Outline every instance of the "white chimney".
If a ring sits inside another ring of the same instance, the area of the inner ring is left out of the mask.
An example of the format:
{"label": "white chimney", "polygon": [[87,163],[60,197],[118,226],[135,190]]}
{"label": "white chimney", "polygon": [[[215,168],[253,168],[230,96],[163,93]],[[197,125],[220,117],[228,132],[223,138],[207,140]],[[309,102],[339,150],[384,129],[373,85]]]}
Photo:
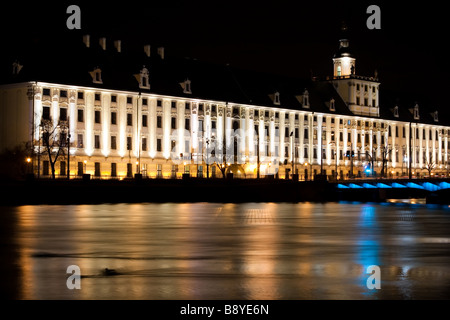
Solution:
{"label": "white chimney", "polygon": [[86,46],[88,49],[90,46],[90,35],[84,35],[83,38],[83,42]]}
{"label": "white chimney", "polygon": [[160,55],[161,59],[164,59],[164,47],[159,47],[158,50],[158,55]]}
{"label": "white chimney", "polygon": [[103,50],[106,50],[106,39],[107,38],[103,37],[99,39],[99,43]]}
{"label": "white chimney", "polygon": [[114,40],[114,45],[118,53],[119,52],[120,54],[121,50],[121,40],[116,40],[115,42]]}
{"label": "white chimney", "polygon": [[150,45],[145,45],[144,48],[144,52],[146,53],[147,57],[150,57]]}

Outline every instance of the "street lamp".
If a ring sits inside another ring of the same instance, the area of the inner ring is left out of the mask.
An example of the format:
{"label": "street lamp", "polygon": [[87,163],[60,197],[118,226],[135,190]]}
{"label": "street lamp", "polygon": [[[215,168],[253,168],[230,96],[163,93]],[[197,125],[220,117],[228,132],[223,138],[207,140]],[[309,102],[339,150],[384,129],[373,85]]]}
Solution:
{"label": "street lamp", "polygon": [[292,154],[292,162],[291,160],[292,168],[292,179],[294,179],[294,175],[295,173],[294,169],[295,153],[295,149],[294,136],[293,138],[294,131],[291,131],[290,136],[291,140]]}
{"label": "street lamp", "polygon": [[206,154],[207,160],[206,158],[207,174],[207,179],[209,179],[209,145],[210,141],[209,138],[206,138],[206,145],[207,145],[206,150]]}

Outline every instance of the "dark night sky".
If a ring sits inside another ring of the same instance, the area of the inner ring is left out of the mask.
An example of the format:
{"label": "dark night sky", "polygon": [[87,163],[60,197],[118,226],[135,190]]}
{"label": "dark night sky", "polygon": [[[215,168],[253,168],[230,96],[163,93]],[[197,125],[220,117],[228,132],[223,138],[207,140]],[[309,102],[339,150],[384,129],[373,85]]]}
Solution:
{"label": "dark night sky", "polygon": [[[141,45],[145,43],[165,46],[167,55],[185,56],[220,63],[228,63],[241,67],[305,78],[311,75],[324,76],[332,72],[332,57],[338,46],[341,22],[345,20],[349,28],[350,43],[357,59],[356,74],[372,76],[376,68],[383,88],[411,95],[420,102],[426,100],[442,109],[446,108],[448,85],[447,75],[450,70],[450,63],[447,57],[449,31],[447,11],[443,2],[383,1],[181,1],[150,1],[145,2],[127,1],[107,1],[73,2],[61,1],[57,3],[35,2],[26,6],[19,2],[10,4],[0,12],[0,28],[4,42],[3,54],[7,47],[17,49],[39,39],[49,41],[49,50],[53,50],[61,40],[87,33],[123,40],[123,45]],[[66,29],[66,7],[71,4],[78,4],[81,9],[81,32]],[[367,15],[366,10],[371,3],[381,7],[381,30],[368,30],[366,26]]]}

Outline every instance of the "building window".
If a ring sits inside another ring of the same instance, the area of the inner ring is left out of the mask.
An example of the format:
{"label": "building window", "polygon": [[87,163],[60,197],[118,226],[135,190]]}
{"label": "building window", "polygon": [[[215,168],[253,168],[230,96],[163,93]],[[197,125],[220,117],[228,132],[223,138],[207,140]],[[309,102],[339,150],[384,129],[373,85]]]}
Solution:
{"label": "building window", "polygon": [[211,127],[212,129],[216,129],[216,121],[212,120],[214,121],[211,121]]}
{"label": "building window", "polygon": [[399,116],[399,111],[398,106],[395,106],[394,109],[394,117],[398,118]]}
{"label": "building window", "polygon": [[97,93],[96,95],[95,93],[95,101],[101,101],[101,95]]}
{"label": "building window", "polygon": [[127,104],[132,104],[132,97],[127,97]]}
{"label": "building window", "polygon": [[95,135],[94,138],[94,145],[95,149],[100,149],[100,137],[99,135]]}
{"label": "building window", "polygon": [[419,120],[420,119],[419,112],[419,106],[416,104],[414,108],[414,118],[415,120]]}
{"label": "building window", "polygon": [[149,99],[145,98],[143,99],[142,100],[142,105],[144,106],[148,106],[148,100]]}
{"label": "building window", "polygon": [[78,176],[82,176],[84,171],[84,169],[83,162],[78,162],[77,165],[77,174]]}
{"label": "building window", "polygon": [[148,122],[147,119],[148,119],[147,115],[143,115],[142,118],[142,125],[143,127],[147,127],[148,126]]}
{"label": "building window", "polygon": [[171,107],[172,109],[176,109],[176,101],[171,101]]}
{"label": "building window", "polygon": [[93,70],[90,74],[92,78],[93,83],[100,84],[102,84],[101,71],[101,69],[97,67],[97,68]]}
{"label": "building window", "polygon": [[162,152],[162,141],[161,139],[157,139],[157,152]]}
{"label": "building window", "polygon": [[117,96],[113,95],[111,97],[111,101],[112,103],[116,103],[117,101]]}
{"label": "building window", "polygon": [[77,137],[77,148],[83,148],[83,134],[78,134]]}
{"label": "building window", "polygon": [[162,178],[162,166],[161,164],[157,164],[157,178]]}
{"label": "building window", "polygon": [[180,83],[180,84],[183,89],[183,93],[187,94],[191,94],[192,93],[191,90],[191,81],[188,79],[187,78],[184,82]]}
{"label": "building window", "polygon": [[130,178],[132,177],[132,165],[131,163],[127,163],[127,177]]}
{"label": "building window", "polygon": [[187,102],[185,104],[185,110],[190,110],[190,104],[191,103]]}
{"label": "building window", "polygon": [[115,163],[111,163],[111,177],[117,177],[117,164]]}
{"label": "building window", "polygon": [[42,119],[46,120],[50,120],[50,107],[44,106],[43,109]]}
{"label": "building window", "polygon": [[142,151],[147,151],[147,138],[142,138]]}
{"label": "building window", "polygon": [[49,174],[49,161],[45,160],[43,162],[43,174],[44,176],[48,176]]}
{"label": "building window", "polygon": [[127,113],[127,126],[132,126],[132,117],[133,117],[131,113]]}
{"label": "building window", "polygon": [[63,98],[67,98],[67,91],[65,90],[61,90],[60,93],[60,97]]}
{"label": "building window", "polygon": [[95,166],[94,175],[94,176],[99,177],[100,177],[101,174],[99,173],[101,173],[100,168],[100,164],[99,162],[95,162],[94,168]]}
{"label": "building window", "polygon": [[303,94],[303,106],[305,107],[309,107],[309,94],[307,90],[305,90]]}
{"label": "building window", "polygon": [[84,122],[84,111],[83,109],[79,109],[78,108],[77,113],[78,122]]}
{"label": "building window", "polygon": [[368,106],[368,99],[366,98],[364,98],[364,106]]}
{"label": "building window", "polygon": [[99,124],[100,122],[101,124],[101,116],[100,111],[96,110],[98,111],[95,111],[95,123]]}
{"label": "building window", "polygon": [[332,98],[330,101],[330,111],[335,111],[335,100]]}
{"label": "building window", "polygon": [[112,125],[116,125],[117,123],[117,113],[115,112],[111,112],[111,123]]}
{"label": "building window", "polygon": [[162,118],[161,116],[157,116],[157,128],[162,128]]}
{"label": "building window", "polygon": [[185,128],[186,130],[190,130],[190,119],[185,119]]}
{"label": "building window", "polygon": [[176,120],[178,120],[174,117],[172,117],[171,120],[171,129],[176,129]]}
{"label": "building window", "polygon": [[67,121],[67,108],[60,108],[60,120],[63,121]]}
{"label": "building window", "polygon": [[157,107],[162,107],[162,100],[158,99],[157,102]]}
{"label": "building window", "polygon": [[204,104],[202,103],[200,103],[198,107],[199,112],[200,111],[203,111]]}
{"label": "building window", "polygon": [[139,87],[143,89],[150,89],[149,78],[149,74],[148,69],[144,66],[142,70],[140,70],[140,74],[136,76],[138,76],[140,81],[139,82]]}
{"label": "building window", "polygon": [[280,105],[280,93],[278,92],[277,91],[274,95],[274,104],[276,105]]}
{"label": "building window", "polygon": [[356,97],[356,105],[360,105],[360,98],[358,97]]}
{"label": "building window", "polygon": [[44,88],[43,91],[43,95],[46,96],[50,96],[50,89],[48,88]]}
{"label": "building window", "polygon": [[174,179],[176,178],[176,174],[178,170],[178,166],[176,165],[172,165],[171,174],[171,178]]}
{"label": "building window", "polygon": [[127,151],[133,150],[132,149],[132,139],[131,137],[127,137]]}
{"label": "building window", "polygon": [[116,136],[111,136],[111,148],[112,150],[116,150],[117,149],[117,145],[116,140],[117,140]]}
{"label": "building window", "polygon": [[82,92],[77,92],[77,98],[81,100],[85,99],[84,98],[84,93]]}

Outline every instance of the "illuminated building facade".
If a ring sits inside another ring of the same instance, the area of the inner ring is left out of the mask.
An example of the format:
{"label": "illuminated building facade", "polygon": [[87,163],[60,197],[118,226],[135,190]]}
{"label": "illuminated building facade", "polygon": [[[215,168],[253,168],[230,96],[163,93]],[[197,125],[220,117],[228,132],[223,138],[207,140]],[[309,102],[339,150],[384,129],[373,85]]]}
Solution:
{"label": "illuminated building facade", "polygon": [[41,149],[42,119],[52,120],[56,128],[61,121],[69,126],[70,146],[64,145],[70,152],[70,168],[67,167],[67,157],[61,157],[56,166],[56,176],[66,176],[69,169],[72,178],[89,172],[93,177],[110,178],[132,177],[137,173],[153,178],[179,178],[184,174],[197,177],[221,177],[222,173],[214,163],[228,163],[226,173],[233,173],[235,177],[248,178],[274,176],[281,179],[291,178],[294,171],[300,180],[309,179],[322,172],[330,177],[345,178],[352,175],[363,177],[372,174],[371,166],[378,175],[383,171],[389,176],[407,176],[410,163],[413,176],[429,174],[426,166],[433,166],[432,175],[448,175],[449,127],[434,109],[417,104],[382,102],[379,95],[380,87],[377,76],[365,77],[356,75],[356,60],[350,52],[348,39],[340,40],[339,49],[333,58],[333,76],[305,81],[239,70],[228,66],[211,65],[194,60],[165,57],[164,47],[152,52],[148,44],[139,53],[123,50],[121,41],[108,42],[104,37],[96,43],[88,36],[84,36],[80,46],[75,48],[77,59],[69,65],[56,62],[51,66],[16,61],[6,69],[11,78],[0,87],[1,129],[0,150],[4,150],[23,144],[32,151],[34,172],[42,176],[49,176],[49,164],[44,155],[35,156]]}

